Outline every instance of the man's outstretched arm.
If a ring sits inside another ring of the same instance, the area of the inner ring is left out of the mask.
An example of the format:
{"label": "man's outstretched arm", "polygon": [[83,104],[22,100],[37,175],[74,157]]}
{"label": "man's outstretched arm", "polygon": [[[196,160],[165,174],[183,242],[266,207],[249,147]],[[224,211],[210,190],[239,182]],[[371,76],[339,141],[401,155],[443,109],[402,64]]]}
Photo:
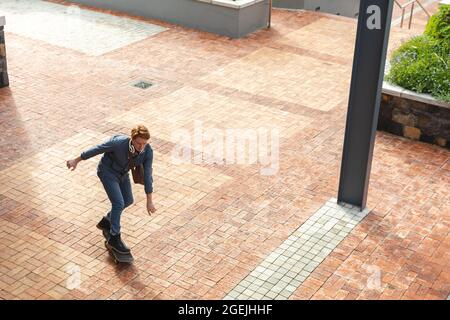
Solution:
{"label": "man's outstretched arm", "polygon": [[80,157],[82,160],[86,160],[90,158],[103,153],[112,151],[117,142],[117,140],[113,137],[103,143],[97,145],[81,153]]}
{"label": "man's outstretched arm", "polygon": [[76,169],[78,163],[83,160],[86,160],[99,154],[106,152],[112,151],[114,147],[115,143],[115,141],[114,136],[107,141],[101,144],[95,146],[81,153],[81,155],[76,158],[67,161],[66,164],[68,168],[72,171]]}

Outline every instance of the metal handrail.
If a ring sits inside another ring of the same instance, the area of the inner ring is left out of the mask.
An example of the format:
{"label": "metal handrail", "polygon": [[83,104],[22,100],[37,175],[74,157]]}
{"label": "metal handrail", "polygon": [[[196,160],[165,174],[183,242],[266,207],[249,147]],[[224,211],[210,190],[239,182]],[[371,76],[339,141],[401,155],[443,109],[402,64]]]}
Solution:
{"label": "metal handrail", "polygon": [[408,29],[412,28],[411,27],[415,4],[417,3],[426,14],[428,17],[428,19],[431,15],[430,14],[425,8],[419,0],[411,0],[403,4],[399,3],[399,1],[398,0],[394,0],[394,2],[402,11],[402,13],[400,27],[403,27],[404,18],[405,14],[405,10],[410,4],[411,6],[410,16],[409,18]]}

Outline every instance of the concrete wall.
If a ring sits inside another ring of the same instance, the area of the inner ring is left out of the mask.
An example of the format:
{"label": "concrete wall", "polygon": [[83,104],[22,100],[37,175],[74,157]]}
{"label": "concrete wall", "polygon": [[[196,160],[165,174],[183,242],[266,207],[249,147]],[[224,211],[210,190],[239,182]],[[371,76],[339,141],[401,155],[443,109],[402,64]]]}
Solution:
{"label": "concrete wall", "polygon": [[248,34],[257,30],[262,29],[267,27],[269,18],[270,2],[268,1],[263,1],[258,4],[251,6],[243,8],[239,10],[238,37],[242,37]]}
{"label": "concrete wall", "polygon": [[269,0],[265,0],[240,9],[223,6],[195,0],[134,0],[130,1],[118,0],[68,0],[70,2],[127,13],[133,15],[156,19],[192,28],[227,36],[234,38],[242,37],[249,33],[266,27],[268,23],[269,11]]}
{"label": "concrete wall", "polygon": [[303,9],[313,11],[319,11],[351,17],[355,17],[359,11],[359,6],[360,0],[273,0],[274,7],[286,8],[295,9]]}
{"label": "concrete wall", "polygon": [[303,0],[273,0],[273,7],[281,8],[294,9],[304,9],[305,7],[305,1]]}

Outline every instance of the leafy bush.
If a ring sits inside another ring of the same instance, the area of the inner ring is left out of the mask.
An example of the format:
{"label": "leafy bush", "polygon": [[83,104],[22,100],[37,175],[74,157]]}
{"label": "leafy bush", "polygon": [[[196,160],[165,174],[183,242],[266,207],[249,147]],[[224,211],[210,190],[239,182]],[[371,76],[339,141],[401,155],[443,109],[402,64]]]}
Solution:
{"label": "leafy bush", "polygon": [[437,40],[442,41],[446,44],[450,44],[450,5],[441,5],[439,11],[429,19],[424,33],[428,36]]}
{"label": "leafy bush", "polygon": [[430,19],[425,34],[421,36],[415,37],[400,46],[393,54],[391,60],[391,69],[385,80],[407,89],[420,93],[427,93],[443,101],[450,102],[450,20],[450,5],[440,7],[440,11]]}

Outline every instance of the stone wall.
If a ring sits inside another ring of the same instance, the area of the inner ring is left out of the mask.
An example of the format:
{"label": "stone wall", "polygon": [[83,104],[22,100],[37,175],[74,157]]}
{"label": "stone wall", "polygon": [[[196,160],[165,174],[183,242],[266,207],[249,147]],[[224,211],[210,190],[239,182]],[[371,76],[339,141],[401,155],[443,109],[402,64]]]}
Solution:
{"label": "stone wall", "polygon": [[411,139],[439,145],[443,147],[450,148],[450,105],[433,99],[428,96],[413,94],[408,94],[402,93],[394,92],[391,90],[383,90],[381,106],[379,115],[378,130],[386,131],[396,135],[402,136]]}
{"label": "stone wall", "polygon": [[9,81],[7,72],[6,53],[5,41],[4,28],[4,21],[5,21],[4,17],[0,17],[0,88],[5,87],[9,85]]}

